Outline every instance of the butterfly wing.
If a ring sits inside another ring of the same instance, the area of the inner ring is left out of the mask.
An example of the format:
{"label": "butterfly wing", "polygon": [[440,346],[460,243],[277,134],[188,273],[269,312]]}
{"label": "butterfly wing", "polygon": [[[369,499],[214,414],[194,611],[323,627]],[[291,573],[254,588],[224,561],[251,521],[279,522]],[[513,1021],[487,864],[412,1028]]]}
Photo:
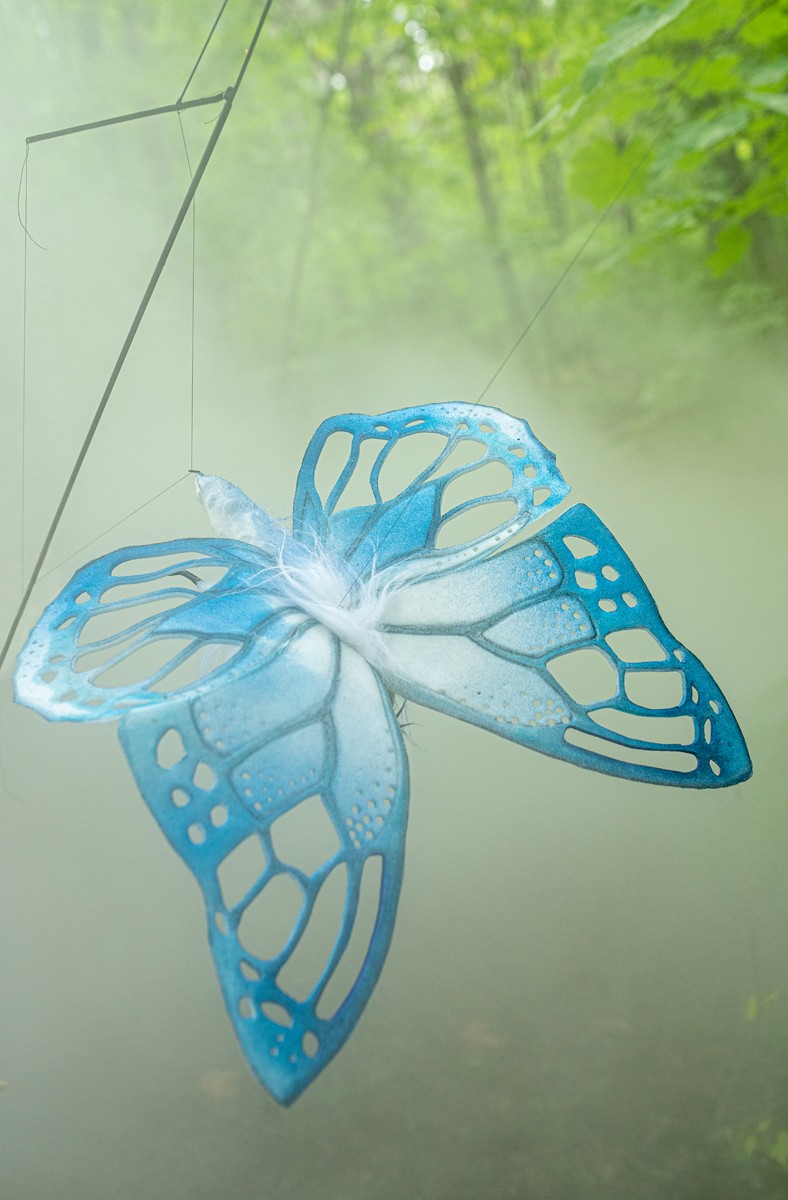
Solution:
{"label": "butterfly wing", "polygon": [[485,727],[512,740],[585,767],[636,780],[700,788],[737,783],[751,775],[751,765],[742,734],[723,695],[701,662],[669,633],[644,582],[617,541],[590,509],[577,504],[558,517],[539,535],[483,560],[411,583],[390,598],[386,615],[390,669],[385,672],[388,687],[405,697]]}
{"label": "butterfly wing", "polygon": [[267,628],[283,608],[281,597],[265,583],[271,579],[272,558],[250,545],[222,539],[187,539],[116,550],[82,567],[43,613],[19,655],[15,676],[15,699],[52,720],[106,720],[120,717],[132,707],[159,704],[168,693],[181,690],[220,672],[242,673],[267,640]]}
{"label": "butterfly wing", "polygon": [[[462,562],[490,550],[558,503],[569,492],[551,453],[536,439],[526,422],[487,406],[456,403],[418,406],[374,416],[351,414],[331,418],[321,423],[306,452],[297,482],[293,524],[296,537],[332,548],[362,575],[396,564],[418,571],[421,563],[439,555],[447,565]],[[491,512],[491,521],[477,536],[440,549],[448,524],[474,510]],[[317,479],[327,476],[327,482],[320,488]]]}
{"label": "butterfly wing", "polygon": [[[120,737],[140,789],[165,835],[198,879],[206,904],[210,945],[228,1011],[246,1056],[258,1077],[284,1104],[294,1099],[335,1054],[354,1027],[378,977],[391,938],[401,880],[408,790],[407,763],[390,700],[379,679],[359,655],[286,602],[276,585],[272,556],[246,543],[220,539],[191,539],[118,550],[83,567],[44,612],[20,654],[15,678],[16,698],[51,719],[99,720],[121,717]],[[292,919],[279,946],[270,940],[290,902]],[[305,983],[305,944],[321,966]],[[217,651],[231,654],[216,665]]]}
{"label": "butterfly wing", "polygon": [[[318,624],[303,625],[264,663],[198,694],[131,711],[121,722],[120,737],[142,794],[170,843],[195,875],[205,899],[210,945],[227,1009],[248,1062],[263,1083],[282,1104],[293,1101],[341,1047],[358,1020],[380,973],[392,934],[402,873],[408,785],[407,763],[392,705],[377,675],[360,656]],[[320,835],[313,846],[298,823],[302,815]],[[291,910],[291,919],[281,926],[282,908]]]}

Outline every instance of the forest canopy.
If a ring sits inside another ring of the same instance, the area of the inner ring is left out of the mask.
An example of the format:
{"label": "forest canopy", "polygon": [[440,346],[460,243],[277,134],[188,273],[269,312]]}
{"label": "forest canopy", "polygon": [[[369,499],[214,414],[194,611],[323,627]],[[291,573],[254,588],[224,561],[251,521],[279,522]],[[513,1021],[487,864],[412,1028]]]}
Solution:
{"label": "forest canopy", "polygon": [[[230,262],[237,273],[238,309],[228,316],[258,334],[263,325],[288,354],[341,339],[373,314],[380,331],[418,323],[423,312],[435,313],[449,343],[458,333],[492,348],[508,345],[559,283],[534,332],[534,369],[570,394],[578,379],[618,394],[627,389],[627,356],[619,347],[651,330],[652,360],[635,385],[634,412],[672,404],[678,389],[691,407],[698,338],[753,339],[778,353],[787,320],[788,4],[785,0],[660,0],[650,5],[614,0],[503,0],[483,5],[455,0],[424,3],[384,0],[275,0],[263,42],[228,130],[244,174],[226,181],[233,196],[232,219],[210,214],[201,235],[214,263]],[[194,58],[215,14],[204,4],[63,0],[48,14],[53,36],[80,47],[98,66],[121,47],[140,65],[134,84],[140,105],[158,102],[162,80],[153,76],[170,52],[179,65]],[[256,17],[254,4],[230,3],[189,94],[200,95],[228,82]],[[617,380],[610,389],[607,347],[618,337]]]}

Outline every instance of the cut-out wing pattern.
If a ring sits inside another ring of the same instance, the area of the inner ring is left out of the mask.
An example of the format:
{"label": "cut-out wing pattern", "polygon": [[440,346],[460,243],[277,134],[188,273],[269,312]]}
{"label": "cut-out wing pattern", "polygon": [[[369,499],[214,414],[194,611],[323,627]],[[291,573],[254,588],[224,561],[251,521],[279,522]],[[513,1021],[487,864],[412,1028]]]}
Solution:
{"label": "cut-out wing pattern", "polygon": [[270,585],[273,559],[249,544],[208,538],[180,540],[114,551],[82,567],[40,617],[18,658],[15,679],[16,698],[51,720],[115,720],[133,707],[160,702],[167,691],[183,689],[187,677],[204,682],[220,647],[236,661],[221,668],[223,672],[244,670],[248,656],[259,656],[267,642],[265,626],[283,606],[282,598]]}
{"label": "cut-out wing pattern", "polygon": [[569,491],[553,460],[525,422],[480,405],[440,404],[370,416],[346,415],[323,422],[308,447],[297,483],[292,534],[225,480],[198,478],[198,493],[219,536],[119,550],[83,567],[44,612],[20,654],[15,679],[16,698],[51,719],[120,721],[120,736],[139,788],[165,835],[197,879],[205,901],[211,951],[232,1024],[252,1069],[278,1100],[290,1103],[336,1053],[354,1027],[377,979],[391,938],[401,880],[408,795],[407,766],[393,705],[395,692],[552,755],[624,778],[694,787],[721,786],[745,779],[752,769],[741,732],[722,694],[701,663],[669,634],[643,581],[605,526],[585,506],[573,506],[528,540],[512,541],[531,521],[554,508]]}
{"label": "cut-out wing pattern", "polygon": [[[298,478],[294,506],[294,528],[299,538],[331,546],[362,575],[398,562],[417,572],[427,560],[432,566],[439,557],[449,566],[488,552],[560,502],[570,489],[555,465],[555,456],[536,439],[526,422],[481,405],[438,404],[393,411],[374,417],[354,413],[323,421],[308,446]],[[473,509],[497,504],[508,504],[509,514],[469,541],[439,550],[436,541],[449,524]],[[345,436],[345,461],[324,501],[316,485],[317,466],[331,439]],[[472,486],[493,463],[503,468],[504,482],[492,492],[483,484],[473,495],[452,499],[452,486],[465,479]],[[363,480],[370,502],[347,507],[343,502],[360,470],[364,447],[372,449],[372,463]],[[381,490],[384,472],[394,473],[393,495],[385,497]],[[419,445],[426,436],[429,440],[426,455]],[[415,461],[412,478],[407,478],[407,466]],[[396,471],[398,457],[404,460],[400,471]]]}
{"label": "cut-out wing pattern", "polygon": [[386,643],[393,662],[386,681],[400,695],[481,726],[517,742],[592,769],[646,782],[698,787],[737,783],[751,773],[740,730],[724,697],[703,665],[669,634],[646,587],[619,544],[591,510],[578,504],[562,514],[540,535],[473,564],[428,578],[396,593],[388,607]]}
{"label": "cut-out wing pattern", "polygon": [[[228,1012],[251,1069],[281,1103],[291,1103],[335,1054],[355,1026],[380,973],[392,934],[401,880],[407,807],[407,765],[399,730],[381,681],[359,655],[317,624],[293,636],[268,662],[191,699],[183,698],[130,712],[121,723],[120,736],[142,794],[171,844],[196,876],[205,900],[210,945]],[[314,849],[289,846],[287,824],[299,806],[312,804],[311,821],[322,821],[322,861],[314,861]],[[362,885],[366,885],[364,921],[373,925],[354,975],[343,994],[326,1003],[327,989],[352,968],[351,944]],[[277,904],[291,903],[293,920],[277,947],[271,945],[270,929],[282,923]],[[318,939],[328,933],[322,959],[305,948],[314,922]],[[299,950],[305,961],[293,970]]]}

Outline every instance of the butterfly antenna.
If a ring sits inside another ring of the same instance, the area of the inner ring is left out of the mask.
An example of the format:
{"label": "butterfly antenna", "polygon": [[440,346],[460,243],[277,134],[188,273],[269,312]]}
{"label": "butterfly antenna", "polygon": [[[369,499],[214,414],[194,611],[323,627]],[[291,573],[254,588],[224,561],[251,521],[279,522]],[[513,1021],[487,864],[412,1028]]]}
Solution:
{"label": "butterfly antenna", "polygon": [[179,570],[170,573],[170,577],[174,578],[178,576],[181,576],[185,578],[201,591],[204,587],[206,582],[193,572],[186,570]]}

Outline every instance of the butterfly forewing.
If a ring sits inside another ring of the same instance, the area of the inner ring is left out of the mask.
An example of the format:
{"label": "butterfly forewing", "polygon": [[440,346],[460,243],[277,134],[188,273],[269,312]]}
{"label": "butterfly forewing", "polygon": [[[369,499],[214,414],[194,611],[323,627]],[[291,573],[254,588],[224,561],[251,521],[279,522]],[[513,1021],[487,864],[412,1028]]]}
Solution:
{"label": "butterfly forewing", "polygon": [[[363,575],[397,563],[418,573],[421,563],[439,557],[444,564],[461,563],[498,545],[560,501],[568,490],[551,454],[534,436],[526,422],[482,405],[436,404],[398,410],[375,417],[353,414],[329,419],[320,426],[307,449],[298,479],[294,508],[294,530],[299,538],[329,545]],[[321,486],[321,469],[337,438],[341,447]]]}
{"label": "butterfly forewing", "polygon": [[271,587],[271,560],[252,546],[223,539],[186,539],[114,551],[82,567],[43,613],[19,655],[15,677],[16,698],[51,719],[102,720],[117,718],[131,707],[159,703],[163,695],[185,689],[221,670],[244,670],[249,652],[262,653],[266,626],[282,608],[281,598]]}

